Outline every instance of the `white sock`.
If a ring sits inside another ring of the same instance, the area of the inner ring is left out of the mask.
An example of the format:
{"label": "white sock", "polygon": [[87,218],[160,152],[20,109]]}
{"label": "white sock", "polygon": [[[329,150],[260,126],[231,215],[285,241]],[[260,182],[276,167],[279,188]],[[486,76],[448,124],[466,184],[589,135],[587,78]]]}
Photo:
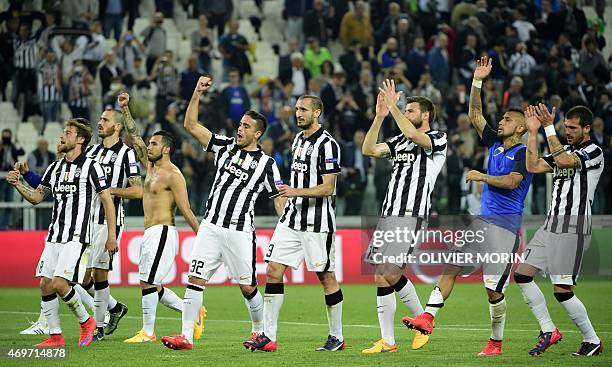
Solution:
{"label": "white sock", "polygon": [[343,341],[342,324],[342,317],[343,295],[341,289],[336,292],[325,296],[327,308],[327,314],[329,330],[329,334],[335,337],[340,341]]}
{"label": "white sock", "polygon": [[104,320],[106,312],[108,308],[108,304],[110,292],[108,281],[104,281],[102,282],[98,282],[94,284],[95,289],[94,300],[94,318],[96,322],[97,327],[104,327]]}
{"label": "white sock", "polygon": [[507,306],[505,296],[502,295],[502,299],[493,302],[489,301],[489,308],[491,320],[492,333],[490,339],[497,341],[502,341],[503,339],[504,330],[506,318],[506,314]]}
{"label": "white sock", "polygon": [[156,311],[158,300],[157,290],[154,286],[153,288],[142,289],[142,306],[143,328],[147,335],[152,336],[154,333],[154,328],[156,316]]}
{"label": "white sock", "polygon": [[52,335],[57,334],[61,334],[62,332],[60,325],[59,312],[59,302],[56,294],[46,296],[42,296],[41,307],[42,312],[47,323],[49,327],[49,334]]}
{"label": "white sock", "polygon": [[394,318],[396,310],[396,298],[392,287],[379,287],[377,291],[377,309],[379,324],[381,332],[381,335],[385,343],[391,345],[395,345],[394,330]]}
{"label": "white sock", "polygon": [[444,306],[444,300],[439,287],[436,286],[432,291],[429,298],[424,311],[430,314],[435,317],[437,312]]}
{"label": "white sock", "polygon": [[420,302],[418,295],[412,282],[408,280],[405,276],[402,276],[398,282],[393,287],[398,294],[402,302],[407,306],[411,313],[415,316],[420,314],[424,312],[423,308]]}
{"label": "white sock", "polygon": [[80,286],[92,297],[96,296],[95,295],[95,292],[94,283],[93,279],[90,279],[90,281],[88,284],[84,285],[78,284]]}
{"label": "white sock", "polygon": [[543,293],[534,281],[531,281],[527,283],[517,283],[521,289],[524,299],[539,323],[542,332],[553,332],[556,328],[551,318],[546,305],[546,301]]}
{"label": "white sock", "polygon": [[193,344],[193,338],[194,326],[203,302],[203,287],[189,283],[186,289],[183,302],[182,323],[182,334],[189,342]]}
{"label": "white sock", "polygon": [[277,324],[280,312],[284,299],[284,283],[267,283],[264,298],[264,333],[271,341],[276,341],[277,328]]}
{"label": "white sock", "polygon": [[91,288],[92,290],[92,294],[89,294],[89,292],[83,288],[80,284],[74,284],[73,288],[79,295],[82,303],[87,307],[92,310],[94,309],[93,287]]}
{"label": "white sock", "polygon": [[174,292],[171,289],[162,287],[158,295],[160,303],[175,311],[179,312],[183,312],[183,300]]}
{"label": "white sock", "polygon": [[599,344],[600,340],[593,327],[588,316],[587,311],[583,303],[572,293],[572,297],[564,301],[560,302],[567,312],[570,317],[581,332],[583,336],[583,341],[595,344]]}
{"label": "white sock", "polygon": [[62,297],[64,301],[80,323],[86,322],[90,317],[82,302],[78,293],[71,287],[68,294]]}
{"label": "white sock", "polygon": [[118,301],[110,294],[110,290],[109,292],[108,297],[108,304],[107,309],[109,310],[113,310],[111,309],[115,308],[118,303]]}
{"label": "white sock", "polygon": [[252,294],[245,298],[245,304],[249,312],[252,323],[252,332],[261,333],[263,330],[264,306],[264,302],[263,297],[260,292],[256,289]]}
{"label": "white sock", "polygon": [[44,325],[48,325],[47,322],[42,306],[42,302],[41,305],[41,310],[37,322],[42,324]]}

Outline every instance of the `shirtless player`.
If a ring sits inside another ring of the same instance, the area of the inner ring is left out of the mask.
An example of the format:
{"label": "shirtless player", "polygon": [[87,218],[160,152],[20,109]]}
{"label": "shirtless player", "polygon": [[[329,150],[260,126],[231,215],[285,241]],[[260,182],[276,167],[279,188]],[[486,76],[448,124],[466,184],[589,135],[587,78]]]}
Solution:
{"label": "shirtless player", "polygon": [[[162,287],[161,283],[168,273],[174,263],[174,259],[178,252],[178,234],[175,224],[175,208],[178,207],[190,227],[197,233],[199,224],[189,205],[185,179],[180,171],[170,160],[175,147],[174,138],[166,131],[157,131],[150,139],[148,146],[144,144],[128,108],[129,96],[126,92],[117,97],[125,120],[125,128],[131,136],[136,153],[147,173],[144,183],[143,198],[144,219],[145,231],[141,243],[139,264],[140,284],[142,295],[143,327],[134,337],[124,340],[129,343],[155,342],[154,326],[158,301],[179,313],[183,311],[183,301],[172,290]],[[194,328],[194,337],[200,338],[202,330],[204,311],[201,308],[198,321]]]}

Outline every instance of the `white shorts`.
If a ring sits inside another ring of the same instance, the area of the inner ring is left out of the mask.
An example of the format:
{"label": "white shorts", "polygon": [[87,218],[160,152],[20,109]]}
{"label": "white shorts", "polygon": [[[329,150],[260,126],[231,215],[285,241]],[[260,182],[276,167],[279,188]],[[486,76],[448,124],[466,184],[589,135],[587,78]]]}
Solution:
{"label": "white shorts", "polygon": [[239,284],[256,286],[257,282],[255,272],[256,246],[256,237],[255,232],[246,232],[229,229],[203,221],[200,225],[192,252],[192,259],[190,267],[189,275],[203,279],[208,280],[212,277],[221,264],[224,264],[231,278]]}
{"label": "white shorts", "polygon": [[297,269],[305,259],[307,270],[314,272],[335,271],[335,232],[320,232],[298,231],[288,227],[286,224],[279,222],[276,227],[265,256],[265,261],[270,263],[270,261],[286,265]]}
{"label": "white shorts", "polygon": [[553,284],[566,285],[576,285],[576,281],[579,273],[583,255],[590,246],[591,235],[578,234],[574,233],[555,233],[548,231],[542,227],[537,230],[534,236],[525,249],[525,263],[548,273]]}
{"label": "white shorts", "polygon": [[178,254],[179,244],[178,233],[176,227],[165,225],[155,225],[146,229],[143,235],[140,248],[139,269],[139,275],[140,281],[154,285],[161,285],[162,280],[164,279],[174,264],[176,255]]}
{"label": "white shorts", "polygon": [[[91,229],[91,255],[87,264],[87,268],[94,268],[106,270],[113,270],[112,266],[114,255],[111,257],[105,247],[108,235],[108,225],[92,224]],[[117,225],[116,230],[117,237],[116,239],[118,244],[120,243],[123,227]]]}
{"label": "white shorts", "polygon": [[88,245],[74,241],[64,243],[60,243],[46,242],[36,269],[36,277],[44,277],[52,279],[54,277],[61,277],[71,282],[79,283],[83,280],[81,274],[84,274],[81,268],[81,259]]}

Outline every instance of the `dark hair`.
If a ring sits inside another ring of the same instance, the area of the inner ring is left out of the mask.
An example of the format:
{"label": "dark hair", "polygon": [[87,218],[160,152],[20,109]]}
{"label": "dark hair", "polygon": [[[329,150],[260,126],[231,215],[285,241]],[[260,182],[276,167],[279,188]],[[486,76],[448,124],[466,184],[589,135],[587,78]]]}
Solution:
{"label": "dark hair", "polygon": [[169,147],[170,149],[169,155],[171,156],[174,154],[175,148],[175,139],[172,134],[167,131],[163,130],[161,130],[156,132],[151,136],[160,136],[162,137],[162,141],[164,145]]}
{"label": "dark hair", "polygon": [[594,117],[592,111],[586,106],[579,105],[571,108],[566,114],[566,119],[578,118],[580,123],[580,127],[585,127],[588,125],[592,125]]}
{"label": "dark hair", "polygon": [[262,135],[263,136],[267,128],[267,121],[266,117],[262,114],[258,112],[253,110],[250,110],[245,113],[245,115],[251,117],[256,123],[256,130],[261,132],[261,134],[260,139]]}
{"label": "dark hair", "polygon": [[92,133],[92,129],[89,120],[82,118],[74,118],[66,121],[65,124],[66,127],[70,126],[74,126],[77,130],[77,137],[81,137],[84,138],[83,147],[86,147],[89,143],[91,139]]}
{"label": "dark hair", "polygon": [[109,107],[105,109],[108,111],[111,111],[115,123],[119,123],[121,125],[121,129],[122,131],[125,125],[125,120],[122,112],[118,110],[111,108],[113,107]]}
{"label": "dark hair", "polygon": [[318,96],[312,95],[303,95],[298,98],[298,100],[307,99],[309,99],[313,110],[320,110],[321,112],[321,116],[323,115],[324,109],[323,104],[321,100]]}
{"label": "dark hair", "polygon": [[234,72],[239,74],[240,77],[240,70],[238,68],[232,67],[230,68],[229,68],[228,72],[228,76],[229,74]]}
{"label": "dark hair", "polygon": [[406,99],[406,106],[410,103],[418,103],[421,113],[429,112],[429,123],[432,123],[435,119],[436,115],[435,106],[431,100],[425,97],[421,96],[411,96]]}
{"label": "dark hair", "polygon": [[524,116],[524,111],[519,108],[515,107],[510,107],[512,108],[508,108],[507,112],[515,112],[520,114]]}
{"label": "dark hair", "polygon": [[321,64],[320,69],[321,73],[323,73],[325,64],[330,66],[330,73],[333,74],[335,68],[333,62],[329,61],[331,60],[326,60]]}

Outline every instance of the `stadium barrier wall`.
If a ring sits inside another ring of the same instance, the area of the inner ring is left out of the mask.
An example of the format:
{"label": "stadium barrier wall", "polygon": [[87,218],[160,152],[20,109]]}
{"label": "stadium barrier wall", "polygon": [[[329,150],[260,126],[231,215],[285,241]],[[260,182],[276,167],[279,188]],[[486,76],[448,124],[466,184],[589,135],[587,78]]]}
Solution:
{"label": "stadium barrier wall", "polygon": [[[38,281],[34,276],[36,266],[45,242],[47,231],[0,231],[0,248],[2,252],[0,263],[0,287],[29,287],[38,286]],[[365,247],[367,233],[359,229],[338,229],[336,240],[336,275],[339,281],[346,284],[353,283],[372,283],[373,279],[371,272],[364,268],[362,260]],[[113,269],[109,275],[109,283],[116,286],[136,286],[139,281],[138,267],[139,247],[143,231],[128,230],[123,232],[120,247],[120,257],[113,262]],[[175,263],[164,281],[165,285],[180,286],[186,284],[191,251],[196,237],[191,230],[179,230],[179,251],[175,259]],[[612,259],[612,246],[604,246],[612,236],[612,229],[594,230],[591,246],[583,262],[583,271],[585,267],[584,261],[602,263],[601,259]],[[272,229],[257,230],[257,250],[256,271],[259,284],[265,284],[265,274],[266,266],[263,257],[273,232]],[[314,284],[319,283],[314,273],[307,272],[303,264],[298,270],[289,269],[286,274],[286,284]],[[407,276],[415,283],[434,283],[437,278],[434,274],[428,275],[408,264],[406,271]],[[228,285],[232,284],[224,268],[220,267],[209,283],[216,285]],[[463,278],[463,281],[481,281],[480,276],[472,275]],[[611,275],[612,268],[598,270]],[[529,230],[526,235],[530,238],[534,231]]]}

